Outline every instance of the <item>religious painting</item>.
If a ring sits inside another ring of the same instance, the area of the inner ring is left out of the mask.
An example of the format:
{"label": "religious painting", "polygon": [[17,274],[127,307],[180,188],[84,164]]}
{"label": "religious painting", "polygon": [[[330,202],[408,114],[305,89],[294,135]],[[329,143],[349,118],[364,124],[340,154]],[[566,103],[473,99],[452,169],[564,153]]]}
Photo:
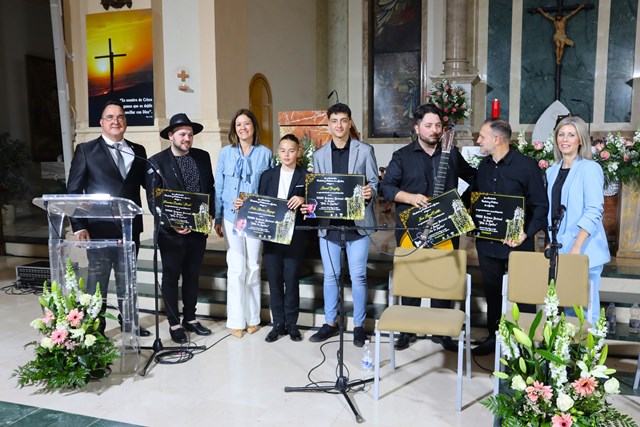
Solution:
{"label": "religious painting", "polygon": [[369,136],[374,138],[397,137],[405,137],[409,135],[413,124],[413,110],[420,104],[421,82],[421,32],[422,0],[377,0],[370,5],[370,20],[372,28],[370,32],[371,56],[370,80],[372,84],[369,109]]}
{"label": "religious painting", "polygon": [[37,162],[55,162],[62,153],[62,141],[55,64],[55,60],[30,56],[26,56],[27,89],[29,105],[29,124],[32,159]]}
{"label": "religious painting", "polygon": [[99,126],[100,116],[105,103],[109,100],[117,100],[124,105],[128,126],[152,126],[154,122],[153,73],[152,9],[141,10],[121,11],[87,15],[87,45],[89,126]]}

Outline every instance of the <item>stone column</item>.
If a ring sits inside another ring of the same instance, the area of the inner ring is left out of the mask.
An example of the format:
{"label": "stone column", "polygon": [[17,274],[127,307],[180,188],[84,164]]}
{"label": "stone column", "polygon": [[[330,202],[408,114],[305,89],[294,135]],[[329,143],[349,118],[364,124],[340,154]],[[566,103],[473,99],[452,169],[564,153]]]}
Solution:
{"label": "stone column", "polygon": [[[432,80],[440,80],[444,79],[462,86],[467,92],[467,104],[470,108],[473,104],[474,86],[479,80],[477,73],[471,69],[467,53],[468,4],[466,0],[446,0],[446,27],[445,56],[443,74]],[[472,134],[472,118],[467,118],[456,126],[456,135],[457,147],[474,145]]]}
{"label": "stone column", "polygon": [[445,47],[444,76],[468,76],[470,73],[469,66],[469,62],[467,58],[467,4],[466,0],[448,0],[446,3],[446,38]]}

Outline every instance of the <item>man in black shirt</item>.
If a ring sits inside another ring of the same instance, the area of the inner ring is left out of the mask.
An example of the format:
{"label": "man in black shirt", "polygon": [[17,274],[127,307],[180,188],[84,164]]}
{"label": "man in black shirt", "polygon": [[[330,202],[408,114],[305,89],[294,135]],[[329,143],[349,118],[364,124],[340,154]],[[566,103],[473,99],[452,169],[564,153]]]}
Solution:
{"label": "man in black shirt", "polygon": [[[200,335],[208,335],[212,332],[195,318],[197,300],[199,273],[206,246],[207,235],[193,230],[173,227],[164,219],[158,232],[158,243],[162,260],[162,292],[165,303],[172,340],[177,343],[184,343],[188,342],[187,331]],[[155,174],[155,181],[151,173],[147,175],[147,188],[154,191],[148,191],[149,206],[153,213],[156,203],[159,208],[162,202],[161,197],[153,198],[157,189],[168,189],[194,193],[204,193],[209,195],[209,212],[214,212],[214,181],[210,156],[206,151],[192,147],[194,136],[203,130],[203,125],[190,121],[186,114],[180,113],[171,117],[169,126],[160,132],[160,136],[171,141],[170,147],[151,157],[150,161],[156,165],[161,175]],[[183,321],[181,325],[178,306],[178,279],[182,276]]]}
{"label": "man in black shirt", "polygon": [[[380,185],[381,193],[386,200],[396,202],[396,227],[403,227],[399,214],[412,207],[423,207],[427,205],[429,197],[434,195],[436,178],[442,156],[442,150],[441,139],[443,131],[442,118],[440,109],[432,104],[422,104],[413,112],[414,120],[415,141],[394,152]],[[459,177],[471,184],[476,173],[475,169],[469,166],[456,147],[451,147],[446,175],[442,186],[446,192],[457,187]],[[401,333],[395,344],[396,350],[404,350],[416,339],[415,334]],[[456,352],[458,347],[452,342],[450,337],[433,337],[433,341],[440,342],[445,349]],[[402,305],[420,306],[421,300],[417,298],[412,298],[402,297]],[[431,307],[449,307],[450,301],[432,300]],[[400,246],[405,230],[396,230],[396,243]],[[454,249],[458,247],[459,238],[452,241]]]}
{"label": "man in black shirt", "polygon": [[483,155],[488,156],[480,163],[472,191],[524,197],[525,205],[525,214],[524,231],[517,240],[505,240],[504,243],[480,238],[476,239],[476,246],[481,274],[487,303],[487,325],[489,332],[488,338],[472,351],[476,355],[487,355],[495,350],[495,334],[501,314],[501,299],[502,279],[507,270],[509,252],[513,250],[535,251],[535,233],[547,229],[547,218],[548,204],[542,174],[535,160],[520,153],[510,147],[511,127],[506,121],[498,118],[486,120],[480,130],[477,142]]}

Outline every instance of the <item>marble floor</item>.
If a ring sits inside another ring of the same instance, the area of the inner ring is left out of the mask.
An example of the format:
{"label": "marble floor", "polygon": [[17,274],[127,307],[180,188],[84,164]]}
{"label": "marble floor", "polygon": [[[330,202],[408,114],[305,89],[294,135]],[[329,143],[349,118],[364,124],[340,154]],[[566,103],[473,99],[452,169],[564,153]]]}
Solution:
{"label": "marble floor", "polygon": [[[239,339],[229,336],[222,319],[201,319],[215,333],[208,337],[196,337],[195,344],[207,346],[207,350],[196,354],[190,361],[178,364],[154,364],[145,377],[115,369],[109,379],[93,382],[78,392],[41,394],[33,387],[19,389],[11,375],[15,367],[28,361],[32,356],[32,347],[23,348],[24,344],[37,337],[29,322],[40,314],[37,298],[33,294],[14,295],[4,288],[0,295],[0,306],[4,321],[0,339],[0,412],[0,425],[31,426],[112,426],[129,424],[150,426],[201,425],[232,426],[280,426],[284,425],[327,426],[346,426],[357,425],[344,396],[325,393],[284,393],[284,386],[304,386],[312,381],[335,384],[337,340],[331,340],[322,345],[308,342],[311,331],[303,331],[304,341],[294,343],[287,336],[270,345],[263,340],[270,328],[264,326],[258,333]],[[407,350],[397,353],[398,370],[390,374],[388,354],[383,347],[381,399],[375,402],[371,384],[348,394],[368,426],[492,426],[493,417],[479,402],[493,391],[489,374],[493,361],[491,356],[479,358],[473,363],[472,379],[463,381],[463,411],[455,412],[455,355],[426,340],[420,340]],[[352,380],[366,377],[359,364],[363,351],[353,346],[351,334],[345,334],[345,374]],[[30,259],[0,256],[0,288],[9,285],[15,278],[15,266],[27,263]],[[621,410],[640,420],[640,397],[636,396],[617,396],[612,403]],[[161,318],[160,337],[165,346],[171,345],[166,319]],[[146,327],[154,327],[154,316],[143,312],[140,323]],[[119,327],[109,322],[107,334],[118,340]],[[139,363],[143,364],[151,352],[143,351]],[[142,345],[152,345],[153,338],[144,338]],[[625,367],[629,371],[636,369],[634,365]]]}

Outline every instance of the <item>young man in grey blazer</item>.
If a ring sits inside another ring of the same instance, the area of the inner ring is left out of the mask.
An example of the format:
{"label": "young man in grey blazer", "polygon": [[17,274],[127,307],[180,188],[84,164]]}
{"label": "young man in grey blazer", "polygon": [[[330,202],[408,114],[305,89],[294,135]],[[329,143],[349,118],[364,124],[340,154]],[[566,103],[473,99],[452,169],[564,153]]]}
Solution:
{"label": "young man in grey blazer", "polygon": [[[332,140],[314,152],[314,173],[331,173],[364,175],[366,183],[363,193],[366,205],[364,220],[338,220],[320,219],[318,232],[324,272],[324,299],[325,323],[317,333],[310,337],[310,342],[321,342],[339,333],[339,326],[337,322],[339,289],[338,285],[341,272],[340,259],[340,230],[331,226],[364,227],[374,227],[376,223],[373,206],[378,190],[378,168],[372,146],[349,136],[352,125],[350,108],[346,104],[338,103],[329,108],[327,113]],[[354,345],[361,348],[367,338],[364,328],[367,294],[366,269],[370,239],[369,235],[374,231],[369,229],[359,230],[351,228],[346,231],[346,250],[352,287],[354,318]]]}

